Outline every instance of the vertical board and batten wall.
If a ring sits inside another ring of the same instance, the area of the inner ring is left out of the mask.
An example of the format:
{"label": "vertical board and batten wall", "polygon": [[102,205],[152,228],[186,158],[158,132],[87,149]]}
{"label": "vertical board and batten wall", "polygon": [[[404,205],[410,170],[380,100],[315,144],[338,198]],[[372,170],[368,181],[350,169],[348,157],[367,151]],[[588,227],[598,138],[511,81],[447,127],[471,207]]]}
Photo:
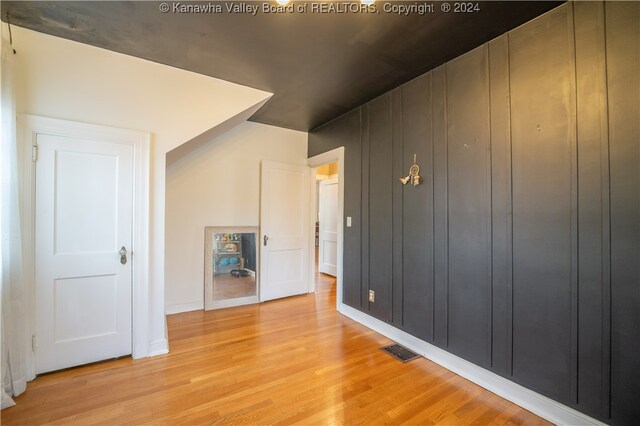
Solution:
{"label": "vertical board and batten wall", "polygon": [[509,34],[510,92],[511,114],[512,216],[512,332],[513,338],[512,371],[514,379],[559,401],[575,402],[576,384],[574,359],[576,347],[574,318],[576,314],[577,246],[576,123],[575,80],[572,21],[572,7],[565,6]]}
{"label": "vertical board and batten wall", "polygon": [[[570,2],[401,86],[309,133],[309,156],[345,146],[345,216],[352,216],[353,226],[345,229],[344,272],[344,303],[566,405],[611,424],[630,424],[640,420],[640,227],[640,4],[636,2]],[[421,186],[401,185],[398,179],[407,175],[415,152],[423,179]],[[375,303],[368,302],[368,290],[376,291]]]}
{"label": "vertical board and batten wall", "polygon": [[[605,13],[606,37],[606,86],[608,115],[609,169],[608,204],[606,214],[610,216],[610,229],[603,244],[610,245],[610,258],[607,258],[602,272],[610,282],[603,295],[612,308],[610,312],[604,311],[605,320],[604,327],[611,344],[610,358],[611,372],[611,414],[614,420],[619,413],[627,414],[623,419],[629,424],[638,423],[640,416],[640,161],[640,3],[632,1],[632,4],[606,4]],[[602,160],[606,162],[606,153],[602,153]],[[604,357],[608,360],[609,353],[605,351]],[[593,262],[598,260],[596,251]]]}

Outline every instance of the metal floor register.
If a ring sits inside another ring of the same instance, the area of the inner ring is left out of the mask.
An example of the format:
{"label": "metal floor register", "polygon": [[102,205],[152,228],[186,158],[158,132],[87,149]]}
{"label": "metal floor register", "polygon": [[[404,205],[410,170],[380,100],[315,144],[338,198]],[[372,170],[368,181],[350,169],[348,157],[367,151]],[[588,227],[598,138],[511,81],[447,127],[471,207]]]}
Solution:
{"label": "metal floor register", "polygon": [[380,348],[382,350],[391,355],[395,358],[404,363],[409,362],[421,356],[404,347],[396,343]]}

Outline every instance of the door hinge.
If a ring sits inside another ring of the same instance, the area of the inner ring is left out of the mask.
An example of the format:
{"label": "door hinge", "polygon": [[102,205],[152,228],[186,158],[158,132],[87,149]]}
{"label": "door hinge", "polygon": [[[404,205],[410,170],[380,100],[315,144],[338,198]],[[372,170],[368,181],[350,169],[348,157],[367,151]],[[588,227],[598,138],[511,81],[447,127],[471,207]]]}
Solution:
{"label": "door hinge", "polygon": [[34,335],[36,334],[32,335],[32,351],[35,352],[36,350],[36,335]]}
{"label": "door hinge", "polygon": [[37,162],[38,158],[38,145],[33,145],[32,148],[32,160],[33,162]]}

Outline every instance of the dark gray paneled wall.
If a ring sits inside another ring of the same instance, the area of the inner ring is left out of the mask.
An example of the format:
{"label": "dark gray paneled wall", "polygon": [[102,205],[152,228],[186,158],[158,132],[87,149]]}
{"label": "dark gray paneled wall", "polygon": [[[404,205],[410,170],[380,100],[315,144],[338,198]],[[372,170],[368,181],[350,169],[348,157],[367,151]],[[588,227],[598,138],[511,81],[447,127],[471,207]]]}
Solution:
{"label": "dark gray paneled wall", "polygon": [[572,31],[572,8],[565,6],[509,34],[512,187],[513,343],[513,378],[557,400],[575,402],[575,379],[573,358],[575,350],[574,294],[577,277],[576,234],[576,184],[575,79]]}
{"label": "dark gray paneled wall", "polygon": [[491,212],[492,296],[492,370],[506,376],[512,376],[512,339],[513,335],[512,288],[512,230],[511,201],[512,197],[511,180],[511,165],[509,83],[509,74],[508,37],[501,37],[489,43],[490,82],[491,168]]}
{"label": "dark gray paneled wall", "polygon": [[448,327],[448,347],[454,352],[482,366],[489,367],[491,362],[491,196],[489,78],[488,46],[484,45],[450,62],[446,67],[446,117],[447,181],[448,257],[447,261]]}
{"label": "dark gray paneled wall", "polygon": [[[610,273],[610,294],[604,295],[611,298],[611,413],[613,418],[620,418],[628,424],[639,424],[640,418],[640,199],[640,3],[634,2],[630,4],[605,4],[608,114],[610,201],[610,271],[605,270],[605,274]],[[609,320],[609,312],[605,312],[606,319]]]}
{"label": "dark gray paneled wall", "polygon": [[[400,125],[401,137],[394,141],[399,148],[399,161],[394,170],[394,177],[408,175],[408,166],[412,164],[414,152],[420,161],[425,179],[422,185],[412,187],[410,192],[394,180],[394,189],[398,195],[392,204],[401,211],[394,216],[396,227],[393,234],[400,237],[394,253],[399,256],[397,271],[394,282],[394,325],[404,328],[408,332],[424,340],[433,341],[433,305],[434,301],[433,272],[434,239],[433,234],[433,202],[434,190],[433,179],[428,178],[433,166],[433,131],[431,105],[432,81],[431,74],[427,74],[401,87],[396,93],[401,103],[397,111],[402,111]],[[405,298],[404,294],[411,295]]]}
{"label": "dark gray paneled wall", "polygon": [[[604,20],[605,8],[599,3],[576,4],[574,8],[575,36],[577,119],[578,149],[578,209],[577,213],[578,227],[578,296],[572,300],[577,301],[578,327],[577,331],[578,345],[577,355],[578,359],[578,400],[584,405],[596,409],[600,403],[604,417],[610,414],[610,317],[611,313],[610,296],[610,265],[609,160],[606,68]],[[618,410],[618,414],[628,410]]]}
{"label": "dark gray paneled wall", "polygon": [[[616,424],[633,424],[640,420],[640,215],[640,2],[582,2],[566,4],[376,99],[310,133],[310,156],[345,145],[345,215],[353,218],[353,226],[345,229],[344,302],[481,366],[597,418]],[[415,152],[424,182],[418,187],[402,186],[397,179],[406,175]],[[376,290],[376,303],[368,303],[368,290]]]}
{"label": "dark gray paneled wall", "polygon": [[393,153],[393,145],[388,142],[392,140],[391,111],[391,96],[385,96],[372,101],[364,107],[368,116],[369,126],[369,138],[363,145],[368,151],[369,160],[367,173],[370,188],[367,208],[363,209],[369,220],[368,247],[368,289],[375,291],[376,299],[375,303],[370,303],[367,296],[365,301],[369,313],[375,317],[384,320],[388,320],[390,315],[391,297],[391,286],[393,270],[392,253],[393,234],[392,229],[392,205],[391,201],[394,178],[390,165]]}

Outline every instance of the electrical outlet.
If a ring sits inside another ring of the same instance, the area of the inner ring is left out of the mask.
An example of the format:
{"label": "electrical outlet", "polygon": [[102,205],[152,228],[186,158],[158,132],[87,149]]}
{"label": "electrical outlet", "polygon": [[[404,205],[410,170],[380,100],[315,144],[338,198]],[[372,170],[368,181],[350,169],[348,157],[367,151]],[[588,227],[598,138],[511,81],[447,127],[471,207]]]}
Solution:
{"label": "electrical outlet", "polygon": [[368,296],[369,302],[375,302],[375,291],[371,290],[369,290],[369,298]]}
{"label": "electrical outlet", "polygon": [[352,225],[352,219],[351,217],[347,217],[347,222],[346,226],[349,227],[353,226]]}

